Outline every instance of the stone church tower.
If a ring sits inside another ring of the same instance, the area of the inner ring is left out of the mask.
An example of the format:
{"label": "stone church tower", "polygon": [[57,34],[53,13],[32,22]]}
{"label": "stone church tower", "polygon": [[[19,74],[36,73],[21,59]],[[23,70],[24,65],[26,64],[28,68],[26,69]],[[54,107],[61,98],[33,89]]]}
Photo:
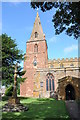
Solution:
{"label": "stone church tower", "polygon": [[34,76],[37,68],[46,68],[48,63],[48,59],[47,48],[47,44],[45,38],[45,33],[44,35],[40,20],[38,12],[37,13],[37,14],[34,24],[32,32],[30,39],[30,40],[27,41],[27,45],[25,57],[24,66],[24,70],[26,70],[26,74],[23,76],[27,78],[26,79],[25,82],[20,85],[20,95],[25,96],[32,97],[33,95],[33,88]]}

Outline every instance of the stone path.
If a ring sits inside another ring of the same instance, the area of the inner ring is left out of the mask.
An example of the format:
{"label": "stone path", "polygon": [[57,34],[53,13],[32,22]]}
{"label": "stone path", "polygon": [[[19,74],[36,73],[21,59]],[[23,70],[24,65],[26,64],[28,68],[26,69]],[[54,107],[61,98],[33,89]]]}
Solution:
{"label": "stone path", "polygon": [[71,119],[72,120],[80,120],[80,105],[77,104],[76,101],[72,100],[68,101],[65,101],[66,105],[66,107],[70,115]]}

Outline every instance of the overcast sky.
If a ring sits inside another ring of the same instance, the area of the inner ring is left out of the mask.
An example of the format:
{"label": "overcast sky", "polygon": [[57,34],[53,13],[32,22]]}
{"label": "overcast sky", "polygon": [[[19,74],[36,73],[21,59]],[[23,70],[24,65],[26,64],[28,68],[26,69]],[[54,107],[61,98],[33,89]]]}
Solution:
{"label": "overcast sky", "polygon": [[[2,33],[7,33],[7,35],[13,37],[11,38],[16,39],[16,43],[17,43],[19,49],[21,49],[25,54],[26,50],[26,44],[27,40],[29,40],[32,30],[36,15],[37,11],[37,10],[32,9],[29,2],[10,2],[4,2],[6,3],[2,3]],[[53,8],[52,10],[45,12],[40,11],[42,10],[38,10],[42,26],[43,30],[44,34],[45,33],[48,46],[48,58],[50,59],[54,59],[61,58],[59,59],[66,58],[78,57],[78,41],[73,38],[66,35],[65,32],[59,35],[55,35],[55,30],[52,22],[52,18],[55,13],[56,9]],[[0,25],[1,27],[1,23],[0,21]]]}

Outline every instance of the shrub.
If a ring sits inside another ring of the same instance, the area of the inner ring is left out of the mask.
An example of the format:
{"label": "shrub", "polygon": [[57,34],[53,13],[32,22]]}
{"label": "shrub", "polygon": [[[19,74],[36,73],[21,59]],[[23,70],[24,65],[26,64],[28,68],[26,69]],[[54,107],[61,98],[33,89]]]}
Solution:
{"label": "shrub", "polygon": [[12,96],[13,90],[13,86],[11,85],[6,89],[5,94],[7,96]]}

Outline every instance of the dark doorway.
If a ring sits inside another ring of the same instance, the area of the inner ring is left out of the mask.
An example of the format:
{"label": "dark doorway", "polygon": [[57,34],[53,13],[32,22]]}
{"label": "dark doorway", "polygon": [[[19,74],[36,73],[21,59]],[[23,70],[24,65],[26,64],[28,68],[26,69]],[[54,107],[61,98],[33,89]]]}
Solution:
{"label": "dark doorway", "polygon": [[75,100],[75,92],[74,87],[70,84],[69,83],[66,87],[65,91],[66,93],[66,100]]}

